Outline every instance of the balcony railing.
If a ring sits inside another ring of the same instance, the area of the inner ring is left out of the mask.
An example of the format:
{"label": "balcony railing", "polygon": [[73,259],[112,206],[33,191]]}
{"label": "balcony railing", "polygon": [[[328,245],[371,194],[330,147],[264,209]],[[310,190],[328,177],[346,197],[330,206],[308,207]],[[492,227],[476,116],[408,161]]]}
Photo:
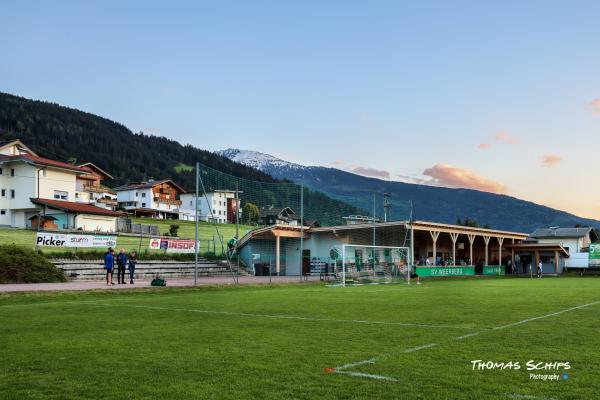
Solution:
{"label": "balcony railing", "polygon": [[182,201],[177,199],[168,199],[160,197],[154,197],[154,201],[157,202],[174,205],[181,205],[182,203]]}
{"label": "balcony railing", "polygon": [[118,204],[117,200],[108,199],[104,198],[100,198],[96,200],[96,202],[114,206],[118,205]]}

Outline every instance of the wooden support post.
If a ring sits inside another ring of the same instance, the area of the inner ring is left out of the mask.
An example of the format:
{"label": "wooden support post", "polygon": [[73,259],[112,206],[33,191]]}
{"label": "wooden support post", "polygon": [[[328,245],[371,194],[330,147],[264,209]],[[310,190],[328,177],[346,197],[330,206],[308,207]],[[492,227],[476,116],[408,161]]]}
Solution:
{"label": "wooden support post", "polygon": [[558,251],[555,250],[555,273],[558,274],[558,268],[559,258]]}
{"label": "wooden support post", "polygon": [[429,231],[431,237],[433,242],[433,256],[432,265],[436,265],[436,246],[437,240],[439,236],[440,232],[438,231]]}
{"label": "wooden support post", "polygon": [[497,237],[497,239],[499,246],[499,265],[502,265],[502,246],[505,238],[501,237]]}
{"label": "wooden support post", "polygon": [[488,260],[489,251],[488,250],[489,242],[491,238],[491,236],[485,236],[484,234],[483,238],[485,243],[485,266],[487,266],[489,265]]}
{"label": "wooden support post", "polygon": [[452,265],[456,266],[456,242],[458,238],[459,234],[457,233],[450,233],[450,236],[453,244],[452,255],[453,253]]}
{"label": "wooden support post", "polygon": [[280,237],[278,234],[276,237],[276,275],[279,276],[280,272]]}
{"label": "wooden support post", "polygon": [[468,237],[470,245],[470,258],[469,263],[470,265],[474,265],[473,256],[473,244],[476,236],[472,234],[469,234]]}
{"label": "wooden support post", "polygon": [[540,259],[539,252],[537,251],[535,251],[535,264],[531,267],[534,267],[530,270],[533,271],[533,268],[535,268],[537,272],[537,268],[539,261],[540,263]]}
{"label": "wooden support post", "polygon": [[[514,249],[511,248],[511,265],[512,269],[514,269],[518,274],[517,268],[516,270],[517,266],[515,264],[515,258]],[[513,240],[514,242],[514,239]]]}

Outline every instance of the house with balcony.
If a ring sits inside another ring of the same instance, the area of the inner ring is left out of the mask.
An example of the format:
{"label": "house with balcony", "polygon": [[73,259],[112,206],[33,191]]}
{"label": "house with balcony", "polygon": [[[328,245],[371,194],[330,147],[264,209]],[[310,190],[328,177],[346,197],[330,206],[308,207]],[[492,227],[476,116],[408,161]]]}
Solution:
{"label": "house with balcony", "polygon": [[[214,190],[216,191],[206,193],[206,196],[202,195],[198,196],[198,218],[200,221],[221,223],[236,223],[236,212],[238,213],[237,218],[241,219],[242,211],[240,204],[240,199],[236,197],[236,192],[232,190]],[[180,219],[185,220],[195,220],[195,213],[196,201],[195,194],[189,193],[181,195]]]}
{"label": "house with balcony", "polygon": [[116,231],[116,221],[118,213],[87,203],[83,208],[77,200],[77,179],[90,171],[79,166],[39,156],[19,140],[0,143],[0,225],[18,228],[41,228],[55,230],[72,230],[112,232]]}
{"label": "house with balcony", "polygon": [[75,198],[78,203],[94,205],[98,207],[115,211],[118,205],[116,192],[102,184],[103,181],[113,179],[113,177],[99,167],[92,163],[85,163],[78,166],[87,172],[77,176],[76,181],[76,187]]}
{"label": "house with balcony", "polygon": [[127,212],[137,217],[145,217],[165,219],[179,219],[179,210],[182,203],[180,197],[185,191],[172,180],[150,180],[146,182],[131,183],[114,189],[117,195],[118,206]]}

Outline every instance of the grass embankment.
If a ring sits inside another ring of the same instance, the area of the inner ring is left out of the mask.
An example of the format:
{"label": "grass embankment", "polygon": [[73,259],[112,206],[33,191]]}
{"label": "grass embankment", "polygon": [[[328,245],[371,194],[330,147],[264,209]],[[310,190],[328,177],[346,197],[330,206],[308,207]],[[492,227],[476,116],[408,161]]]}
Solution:
{"label": "grass embankment", "polygon": [[[334,288],[312,285],[136,291],[0,295],[2,358],[0,365],[0,393],[2,398],[23,399],[103,398],[108,399],[391,399],[596,399],[600,391],[598,351],[600,344],[600,278],[545,278],[426,281],[421,285],[389,285]],[[472,360],[520,363],[520,369],[473,369]],[[529,359],[541,368],[545,363],[568,362],[571,368],[526,370]],[[558,382],[532,379],[529,374],[560,375]],[[336,374],[334,368],[362,361],[361,365],[350,366]]]}
{"label": "grass embankment", "polygon": [[[222,236],[225,243],[235,236],[236,228],[234,224],[221,224],[217,225],[201,222],[199,226],[200,252],[209,257],[216,253],[218,257],[221,253],[221,247],[217,232]],[[152,259],[170,258],[191,259],[189,255],[163,255],[162,251],[149,249],[149,237],[142,238],[128,235],[119,235],[117,241],[117,249],[124,248],[127,252],[137,250],[141,258]],[[164,220],[159,220],[143,218],[135,218],[132,222],[141,224],[158,226],[161,234],[167,233],[171,224],[179,225],[178,237],[184,239],[195,239],[195,223],[190,221]],[[5,228],[0,228],[0,243],[13,244],[26,248],[35,248],[35,240],[36,232],[32,230]],[[76,250],[60,248],[40,247],[43,254],[67,257],[76,255],[80,258],[96,257],[102,254],[103,250],[85,248]],[[246,225],[239,225],[240,237],[255,227]],[[216,244],[213,246],[213,239]]]}

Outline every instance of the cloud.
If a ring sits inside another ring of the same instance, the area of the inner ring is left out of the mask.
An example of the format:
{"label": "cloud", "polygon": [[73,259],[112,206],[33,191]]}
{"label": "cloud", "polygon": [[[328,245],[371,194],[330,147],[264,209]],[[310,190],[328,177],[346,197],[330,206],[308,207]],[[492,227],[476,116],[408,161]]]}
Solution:
{"label": "cloud", "polygon": [[418,175],[412,174],[414,175],[395,174],[395,177],[402,182],[415,184],[435,186],[434,184],[434,180],[429,177],[425,177]]}
{"label": "cloud", "polygon": [[341,166],[345,165],[345,162],[341,160],[335,160],[333,163],[333,165],[337,166]]}
{"label": "cloud", "polygon": [[547,167],[553,167],[563,161],[563,157],[558,155],[552,154],[547,154],[549,155],[544,155],[542,158],[542,166]]}
{"label": "cloud", "polygon": [[390,180],[390,174],[388,171],[375,169],[373,168],[359,166],[352,169],[352,172],[362,175],[384,179]]}
{"label": "cloud", "polygon": [[480,143],[477,147],[478,149],[482,149],[483,150],[491,148],[491,144],[487,143]]}
{"label": "cloud", "polygon": [[595,99],[590,102],[591,110],[592,114],[596,115],[600,115],[600,98],[596,98],[598,99]]}
{"label": "cloud", "polygon": [[501,141],[512,145],[517,144],[519,140],[515,137],[510,135],[507,131],[499,131],[494,137],[497,141]]}
{"label": "cloud", "polygon": [[433,178],[433,183],[442,186],[472,189],[495,193],[505,193],[507,189],[506,186],[500,183],[486,178],[479,175],[475,172],[445,164],[437,164],[423,171],[423,175]]}

